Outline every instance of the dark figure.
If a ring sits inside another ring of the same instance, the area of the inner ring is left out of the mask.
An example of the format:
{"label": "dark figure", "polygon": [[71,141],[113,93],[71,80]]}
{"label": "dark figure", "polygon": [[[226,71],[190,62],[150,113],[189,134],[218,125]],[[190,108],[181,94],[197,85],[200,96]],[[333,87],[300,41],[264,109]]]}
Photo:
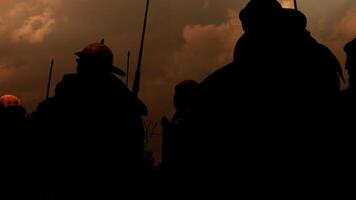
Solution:
{"label": "dark figure", "polygon": [[347,55],[346,64],[346,68],[348,72],[349,76],[349,87],[347,90],[343,91],[343,94],[350,97],[355,97],[356,77],[356,39],[353,40],[345,45],[344,50]]}
{"label": "dark figure", "polygon": [[[95,43],[88,46],[80,52],[76,53],[78,66],[76,74],[65,75],[62,81],[56,86],[56,96],[40,103],[36,115],[37,125],[42,132],[41,138],[44,142],[44,147],[49,153],[43,155],[44,163],[51,166],[43,166],[43,170],[49,173],[44,175],[46,183],[52,183],[57,190],[59,199],[105,199],[117,197],[135,191],[137,195],[140,188],[140,178],[142,178],[143,164],[143,130],[141,120],[141,115],[147,114],[146,106],[132,94],[129,90],[114,74],[122,76],[126,74],[113,65],[113,55],[110,49],[102,43]],[[53,169],[53,172],[46,169]],[[56,156],[50,155],[51,152]],[[50,162],[46,161],[48,157]]]}
{"label": "dark figure", "polygon": [[31,134],[28,130],[28,121],[26,117],[26,111],[22,104],[21,99],[13,95],[2,95],[0,98],[0,131],[1,163],[2,170],[1,177],[1,183],[3,186],[0,194],[0,198],[12,200],[19,199],[32,199],[39,196],[37,188],[32,188],[31,185],[36,177],[34,173],[34,164],[33,160]]}
{"label": "dark figure", "polygon": [[165,181],[163,185],[165,186],[165,191],[170,197],[166,198],[183,198],[190,191],[195,189],[195,185],[191,182],[186,182],[186,180],[191,180],[195,170],[193,163],[195,159],[199,156],[196,150],[197,145],[195,142],[199,140],[199,137],[202,137],[198,129],[196,120],[197,118],[197,113],[199,113],[203,98],[202,90],[199,83],[191,80],[187,80],[178,84],[175,88],[174,103],[176,110],[171,122],[166,118],[162,118],[163,134],[163,148],[162,150],[163,154],[162,163],[163,172],[165,176]]}
{"label": "dark figure", "polygon": [[315,195],[319,193],[330,194],[331,181],[323,175],[330,170],[329,159],[330,148],[323,146],[329,142],[330,136],[323,133],[334,121],[330,118],[335,99],[340,83],[339,76],[341,67],[336,58],[327,48],[316,41],[306,29],[307,19],[301,12],[295,10],[283,9],[276,0],[253,0],[239,13],[245,33],[238,41],[235,50],[233,63],[229,64],[206,78],[201,84],[206,94],[207,103],[200,117],[200,124],[205,133],[204,137],[199,141],[205,153],[195,165],[200,165],[201,170],[200,174],[204,191],[198,192],[210,196],[216,194],[256,197],[271,197],[276,198],[303,196],[311,192]]}
{"label": "dark figure", "polygon": [[18,97],[11,95],[4,95],[0,97],[0,119],[1,127],[6,129],[10,129],[16,132],[20,131],[20,129],[24,128],[26,120],[26,111],[24,107],[22,105],[21,101]]}
{"label": "dark figure", "polygon": [[356,93],[355,89],[356,71],[356,38],[349,42],[344,46],[344,50],[347,56],[346,59],[346,69],[348,73],[349,77],[349,86],[347,90],[341,91],[338,100],[338,106],[339,112],[335,113],[338,117],[338,137],[334,137],[335,148],[336,150],[334,154],[336,158],[336,163],[338,163],[339,177],[338,183],[342,183],[337,186],[344,194],[349,196],[353,195],[353,187],[348,183],[356,178],[354,171],[356,167],[355,163],[349,158],[355,157],[355,135],[354,135],[356,115]]}
{"label": "dark figure", "polygon": [[348,73],[349,77],[349,86],[347,89],[340,92],[338,100],[339,100],[338,107],[340,112],[339,115],[342,116],[341,120],[344,124],[346,120],[347,121],[349,125],[353,126],[353,121],[355,118],[356,108],[356,104],[355,85],[356,73],[355,75],[356,63],[356,39],[353,40],[345,45],[344,50],[347,55],[346,60],[346,67],[345,67]]}

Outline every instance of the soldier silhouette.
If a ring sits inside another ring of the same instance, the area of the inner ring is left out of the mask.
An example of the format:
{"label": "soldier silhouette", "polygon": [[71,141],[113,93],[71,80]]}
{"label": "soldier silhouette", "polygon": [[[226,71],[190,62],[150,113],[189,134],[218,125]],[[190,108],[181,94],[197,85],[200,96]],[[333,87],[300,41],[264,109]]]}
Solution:
{"label": "soldier silhouette", "polygon": [[203,100],[203,94],[199,83],[192,80],[185,80],[178,84],[175,88],[174,103],[176,111],[171,121],[169,121],[165,116],[162,120],[163,132],[163,146],[162,169],[164,170],[165,180],[165,185],[164,183],[165,191],[170,197],[167,198],[182,198],[195,189],[195,185],[193,183],[191,178],[195,173],[194,163],[197,157],[198,157],[196,148],[199,138],[203,137],[198,129],[197,122],[197,115],[200,111],[200,107]]}
{"label": "soldier silhouette", "polygon": [[356,110],[355,97],[355,80],[356,58],[356,39],[354,39],[346,44],[344,47],[344,50],[347,56],[346,59],[345,67],[347,71],[349,76],[349,80],[348,81],[349,85],[347,89],[342,91],[340,91],[338,100],[338,107],[340,112],[338,114],[340,117],[340,124],[342,124],[350,129],[352,129],[354,125],[353,120],[354,122]]}
{"label": "soldier silhouette", "polygon": [[26,111],[22,104],[21,99],[13,95],[2,95],[0,98],[0,137],[1,155],[2,165],[1,184],[4,185],[0,194],[0,198],[5,199],[31,199],[37,196],[35,192],[38,192],[29,186],[35,177],[33,167],[34,161],[31,159],[32,155],[32,136],[28,128],[29,123],[26,115]]}
{"label": "soldier silhouette", "polygon": [[24,107],[22,106],[21,99],[13,95],[4,95],[0,97],[0,113],[1,125],[3,129],[6,127],[16,132],[15,130],[18,129],[24,128],[26,119],[26,111]]}
{"label": "soldier silhouette", "polygon": [[[202,125],[205,129],[205,134],[202,142],[206,157],[200,157],[202,170],[210,175],[210,181],[203,178],[202,184],[210,188],[205,191],[216,191],[221,194],[242,195],[246,194],[258,197],[281,197],[287,194],[301,195],[310,192],[311,184],[318,184],[320,187],[314,189],[314,194],[321,190],[325,192],[327,187],[322,188],[328,183],[321,175],[327,171],[326,159],[326,149],[320,143],[327,135],[319,135],[329,123],[330,108],[339,88],[340,83],[339,76],[341,67],[336,58],[329,49],[317,42],[306,29],[307,22],[306,18],[301,12],[282,8],[276,0],[251,0],[240,13],[240,19],[245,32],[237,42],[234,54],[234,61],[211,75],[202,82],[202,86],[206,95],[207,103],[201,116],[204,120]],[[234,186],[238,191],[232,189],[223,179],[227,178],[237,182]],[[215,160],[211,162],[212,155],[218,155]],[[318,149],[325,149],[318,155]]]}
{"label": "soldier silhouette", "polygon": [[356,111],[355,96],[355,80],[356,76],[355,72],[356,66],[356,38],[344,45],[344,50],[347,55],[346,60],[346,70],[348,71],[349,79],[349,85],[348,89],[340,92],[340,96],[338,104],[338,108],[340,109],[340,112],[336,113],[338,117],[338,136],[336,141],[334,138],[334,143],[336,147],[335,159],[335,163],[339,163],[336,166],[339,172],[341,172],[336,180],[337,182],[342,183],[338,185],[337,189],[346,196],[351,196],[353,192],[353,188],[347,183],[351,180],[355,179],[355,173],[353,173],[356,166],[354,162],[349,159],[349,158],[354,156],[354,145],[355,137],[353,131],[355,128]]}
{"label": "soldier silhouette", "polygon": [[[56,96],[40,103],[36,115],[37,123],[42,132],[42,137],[46,139],[45,146],[58,158],[53,160],[54,172],[47,172],[53,176],[53,180],[63,184],[58,186],[54,183],[54,187],[61,188],[58,193],[59,199],[105,199],[126,194],[134,189],[139,190],[139,180],[142,176],[143,158],[143,130],[141,120],[141,115],[147,114],[146,106],[132,94],[129,90],[115,75],[123,76],[125,73],[113,65],[113,53],[103,42],[89,45],[81,51],[76,53],[77,58],[77,73],[65,75],[56,88]],[[42,156],[46,158],[54,156],[46,154]],[[54,129],[54,134],[48,135]]]}
{"label": "soldier silhouette", "polygon": [[347,90],[343,91],[344,95],[351,96],[349,97],[354,97],[355,93],[354,91],[355,89],[355,79],[356,59],[356,39],[353,40],[345,45],[344,50],[347,55],[346,64],[346,68],[348,72],[349,76],[349,87]]}

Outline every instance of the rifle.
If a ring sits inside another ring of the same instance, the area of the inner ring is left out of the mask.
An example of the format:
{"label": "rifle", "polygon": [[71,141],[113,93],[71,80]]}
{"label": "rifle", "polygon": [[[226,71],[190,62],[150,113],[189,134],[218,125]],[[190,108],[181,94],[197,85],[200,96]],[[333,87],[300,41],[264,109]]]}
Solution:
{"label": "rifle", "polygon": [[54,63],[54,59],[52,59],[51,62],[49,76],[47,89],[46,98],[47,99],[49,98],[51,83],[53,69]]}
{"label": "rifle", "polygon": [[133,93],[137,98],[138,96],[140,87],[141,71],[141,67],[143,54],[144,44],[147,21],[147,18],[149,6],[149,0],[147,0],[147,2],[145,14],[143,29],[141,41],[140,49],[137,66],[137,70],[135,74],[135,78],[133,88]]}

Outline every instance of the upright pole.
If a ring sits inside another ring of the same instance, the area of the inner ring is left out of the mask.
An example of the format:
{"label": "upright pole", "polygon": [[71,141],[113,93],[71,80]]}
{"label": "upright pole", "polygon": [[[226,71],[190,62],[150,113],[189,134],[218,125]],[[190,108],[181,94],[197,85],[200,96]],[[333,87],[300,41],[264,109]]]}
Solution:
{"label": "upright pole", "polygon": [[149,6],[149,0],[147,0],[147,2],[145,14],[143,29],[141,41],[140,49],[137,66],[137,70],[135,74],[135,78],[133,88],[133,93],[137,98],[139,93],[140,88],[141,70],[142,59],[143,55],[144,44],[147,21],[147,18]]}
{"label": "upright pole", "polygon": [[46,99],[48,99],[50,94],[51,82],[53,70],[54,63],[54,59],[52,59],[51,62],[49,74],[49,76],[47,88]]}
{"label": "upright pole", "polygon": [[294,6],[295,10],[298,10],[297,1],[298,0],[294,0]]}
{"label": "upright pole", "polygon": [[130,65],[130,51],[128,51],[127,58],[127,63],[126,78],[126,86],[129,87],[129,79]]}

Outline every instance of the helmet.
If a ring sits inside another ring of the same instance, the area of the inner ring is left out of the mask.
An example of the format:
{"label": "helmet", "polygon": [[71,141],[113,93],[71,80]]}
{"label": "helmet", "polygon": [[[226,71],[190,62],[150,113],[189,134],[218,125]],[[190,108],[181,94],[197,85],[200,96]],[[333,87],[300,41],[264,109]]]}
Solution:
{"label": "helmet", "polygon": [[118,75],[125,76],[125,72],[113,65],[113,63],[114,59],[113,54],[110,48],[104,44],[104,40],[102,40],[101,43],[94,43],[90,44],[81,51],[74,54],[76,55],[81,59],[102,66],[105,70],[109,71]]}
{"label": "helmet", "polygon": [[2,95],[0,98],[0,106],[5,107],[3,108],[14,107],[20,107],[22,106],[22,102],[21,99],[13,95]]}

